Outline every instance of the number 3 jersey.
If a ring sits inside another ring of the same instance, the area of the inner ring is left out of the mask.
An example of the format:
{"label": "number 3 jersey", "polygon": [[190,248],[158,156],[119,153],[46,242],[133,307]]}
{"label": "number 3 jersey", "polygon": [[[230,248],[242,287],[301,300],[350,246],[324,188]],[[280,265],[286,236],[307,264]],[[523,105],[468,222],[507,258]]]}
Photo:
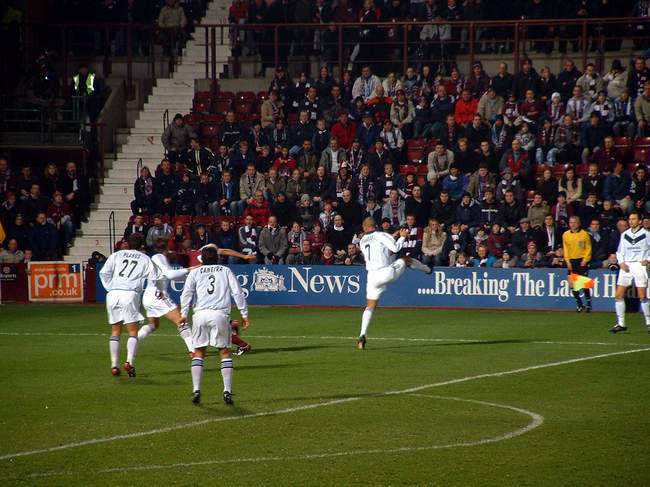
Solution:
{"label": "number 3 jersey", "polygon": [[405,240],[404,238],[400,238],[396,241],[392,236],[383,232],[375,231],[365,235],[360,239],[359,246],[365,258],[366,266],[366,271],[375,271],[389,266],[396,260],[396,255],[403,247]]}
{"label": "number 3 jersey", "polygon": [[187,317],[191,304],[195,313],[204,309],[219,310],[229,315],[232,303],[231,296],[244,318],[248,316],[247,306],[244,293],[241,288],[234,273],[228,268],[220,265],[205,265],[193,270],[187,276],[181,298],[181,311],[183,316]]}
{"label": "number 3 jersey", "polygon": [[118,291],[116,290],[141,292],[147,279],[153,282],[158,282],[161,278],[158,269],[147,255],[141,252],[132,250],[121,250],[114,253],[108,258],[100,272],[100,278],[104,286],[107,291]]}

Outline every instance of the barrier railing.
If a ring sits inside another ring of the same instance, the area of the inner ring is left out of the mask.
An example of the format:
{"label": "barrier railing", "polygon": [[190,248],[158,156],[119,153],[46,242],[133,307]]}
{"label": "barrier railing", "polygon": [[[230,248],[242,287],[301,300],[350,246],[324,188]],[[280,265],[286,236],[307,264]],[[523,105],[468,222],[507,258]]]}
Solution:
{"label": "barrier railing", "polygon": [[139,158],[136,165],[136,179],[140,177],[140,173],[143,167],[143,159],[141,158]]}
{"label": "barrier railing", "polygon": [[109,256],[113,252],[115,247],[116,241],[116,235],[115,216],[115,212],[111,211],[109,215],[108,225],[109,239]]}

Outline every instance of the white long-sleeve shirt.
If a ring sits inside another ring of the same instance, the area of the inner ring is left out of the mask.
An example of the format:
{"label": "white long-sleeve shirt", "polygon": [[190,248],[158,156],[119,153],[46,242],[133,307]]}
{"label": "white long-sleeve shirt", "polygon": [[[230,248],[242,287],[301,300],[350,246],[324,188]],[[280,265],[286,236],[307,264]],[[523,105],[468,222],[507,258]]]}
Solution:
{"label": "white long-sleeve shirt", "polygon": [[646,260],[650,260],[650,233],[642,227],[639,227],[634,233],[631,228],[625,231],[621,236],[618,248],[616,254],[617,259],[619,263],[623,263],[640,262]]}
{"label": "white long-sleeve shirt", "polygon": [[114,291],[119,290],[141,292],[147,279],[154,283],[160,281],[160,274],[158,269],[147,255],[141,252],[132,250],[121,250],[111,254],[100,271],[100,278],[104,287],[108,291]]}
{"label": "white long-sleeve shirt", "polygon": [[181,310],[182,316],[187,317],[191,305],[195,312],[207,309],[222,311],[229,315],[233,299],[243,318],[248,317],[248,310],[245,296],[234,274],[229,268],[219,265],[204,265],[199,268],[193,270],[188,274],[181,297]]}
{"label": "white long-sleeve shirt", "polygon": [[395,261],[396,255],[402,248],[406,240],[401,237],[396,241],[391,235],[383,232],[376,231],[371,233],[364,235],[359,243],[359,246],[365,258],[366,266],[366,271],[375,271],[389,266]]}
{"label": "white long-sleeve shirt", "polygon": [[180,269],[176,269],[172,268],[166,256],[162,253],[158,253],[151,257],[151,260],[158,269],[159,273],[159,280],[157,281],[148,280],[147,287],[155,287],[161,290],[168,291],[169,282],[173,280],[180,281],[184,280],[188,274],[189,270],[184,268]]}

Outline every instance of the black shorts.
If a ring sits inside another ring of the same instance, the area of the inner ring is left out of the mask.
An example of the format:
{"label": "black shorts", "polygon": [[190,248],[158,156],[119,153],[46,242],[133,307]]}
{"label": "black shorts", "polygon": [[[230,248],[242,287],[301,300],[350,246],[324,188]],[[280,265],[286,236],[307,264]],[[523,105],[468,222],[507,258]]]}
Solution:
{"label": "black shorts", "polygon": [[[584,276],[588,276],[588,267],[586,266],[582,266],[582,259],[570,259],[570,262],[574,273]],[[571,271],[568,271],[569,274],[571,274]]]}

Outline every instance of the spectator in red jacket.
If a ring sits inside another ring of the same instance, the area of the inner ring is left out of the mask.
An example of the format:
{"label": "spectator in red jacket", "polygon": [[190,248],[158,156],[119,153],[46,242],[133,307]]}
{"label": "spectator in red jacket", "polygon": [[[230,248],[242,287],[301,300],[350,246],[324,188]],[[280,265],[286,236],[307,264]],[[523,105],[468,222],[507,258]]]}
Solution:
{"label": "spectator in red jacket", "polygon": [[281,152],[278,158],[274,161],[273,166],[278,172],[278,176],[288,178],[297,166],[295,159],[289,155],[289,150],[286,146],[281,148]]}
{"label": "spectator in red jacket", "polygon": [[339,116],[339,121],[332,126],[331,133],[332,137],[336,137],[339,141],[339,145],[347,150],[349,150],[356,135],[357,127],[355,123],[349,120],[348,113],[345,109]]}
{"label": "spectator in red jacket", "polygon": [[254,196],[253,202],[249,204],[245,211],[245,216],[251,215],[254,220],[256,225],[261,226],[265,225],[271,213],[268,201],[264,198],[264,194],[261,190],[257,190]]}
{"label": "spectator in red jacket", "polygon": [[168,250],[178,253],[185,253],[187,249],[191,249],[191,239],[190,235],[188,231],[183,224],[179,223],[175,225],[173,233],[170,236],[168,240]]}
{"label": "spectator in red jacket", "polygon": [[55,191],[53,195],[53,201],[48,208],[47,213],[47,220],[51,223],[62,233],[63,239],[63,245],[67,247],[72,240],[74,233],[73,211],[70,205],[64,201],[63,194],[59,191]]}
{"label": "spectator in red jacket", "polygon": [[455,109],[455,118],[456,122],[464,126],[466,126],[472,122],[474,116],[478,110],[478,100],[472,98],[470,90],[463,90],[462,93],[461,98],[457,101]]}

